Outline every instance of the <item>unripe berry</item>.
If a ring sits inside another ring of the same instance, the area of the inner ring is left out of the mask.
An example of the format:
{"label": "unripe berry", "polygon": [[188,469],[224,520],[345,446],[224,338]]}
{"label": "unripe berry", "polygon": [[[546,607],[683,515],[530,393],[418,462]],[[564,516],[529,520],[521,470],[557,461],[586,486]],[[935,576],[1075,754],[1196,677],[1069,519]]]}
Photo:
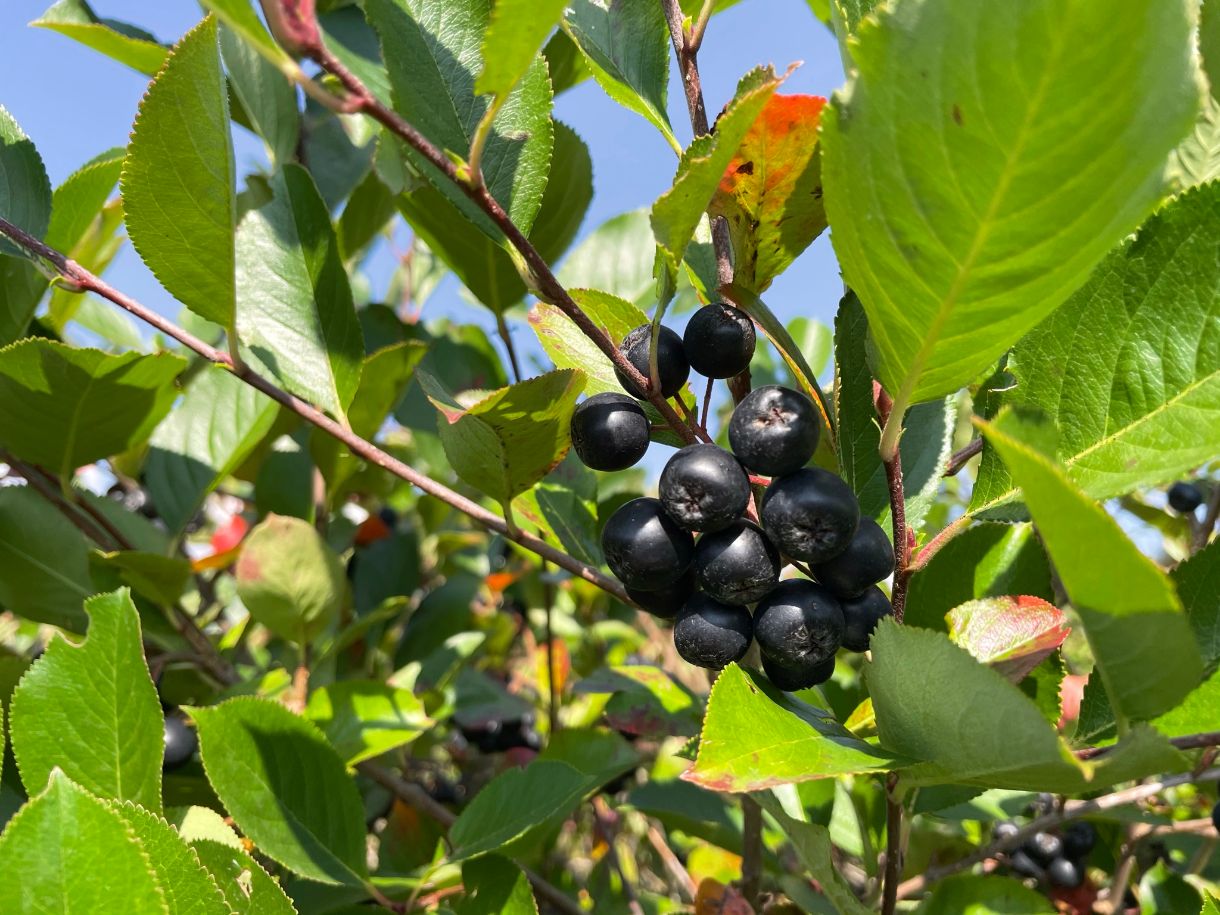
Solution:
{"label": "unripe berry", "polygon": [[[659,330],[658,349],[658,372],[662,396],[668,398],[676,395],[687,381],[690,367],[684,349],[682,339],[672,330],[663,326]],[[646,324],[632,330],[622,341],[619,350],[647,381],[650,377],[649,357],[651,341],[651,324]],[[638,399],[647,399],[647,392],[616,368],[616,377],[627,393]]]}
{"label": "unripe berry", "polygon": [[709,669],[720,669],[744,657],[751,643],[752,625],[749,612],[744,606],[725,603],[704,594],[694,594],[678,616],[674,628],[674,644],[680,656],[693,665]]}
{"label": "unripe berry", "polygon": [[699,583],[703,590],[720,600],[730,603],[749,604],[759,600],[774,588],[779,578],[781,556],[761,529],[749,521],[739,520],[716,532],[704,534],[696,544],[694,564]]}
{"label": "unripe berry", "polygon": [[820,420],[813,404],[805,395],[788,388],[773,385],[758,388],[750,392],[735,408],[729,426],[729,442],[734,453],[748,469],[760,474],[777,476],[794,472],[807,464],[815,452],[820,435]]}
{"label": "unripe berry", "polygon": [[657,590],[673,584],[681,578],[690,566],[694,553],[694,540],[690,533],[679,528],[665,512],[659,500],[648,498],[637,498],[620,507],[607,522],[603,531],[602,544],[607,564],[618,579],[627,587],[645,590]]}
{"label": "unripe berry", "polygon": [[782,553],[793,558],[814,563],[825,563],[845,550],[856,532],[860,519],[859,504],[848,485],[835,474],[820,468],[804,469],[772,481],[762,501],[761,518],[763,526]]}
{"label": "unripe berry", "polygon": [[780,583],[757,607],[754,620],[754,634],[762,654],[783,668],[798,669],[821,663],[834,656],[841,643],[844,627],[844,620],[840,603],[827,589],[805,579],[790,579]]}
{"label": "unripe berry", "polygon": [[688,530],[706,532],[720,530],[742,516],[746,510],[751,494],[748,477],[735,457],[714,444],[699,443],[684,447],[671,457],[660,476],[659,496],[667,512],[680,527]]}
{"label": "unripe berry", "polygon": [[708,378],[721,379],[733,377],[748,368],[756,347],[756,335],[753,323],[747,314],[728,303],[712,303],[697,310],[688,323],[683,338],[685,351],[691,366],[698,373]]}
{"label": "unripe berry", "polygon": [[878,523],[870,518],[863,518],[845,550],[827,561],[814,565],[812,571],[819,582],[830,589],[838,596],[845,599],[860,596],[871,586],[884,580],[893,573],[895,565],[894,550],[887,535]]}
{"label": "unripe berry", "polygon": [[623,394],[604,392],[587,399],[576,407],[570,425],[572,445],[581,461],[591,469],[602,471],[614,471],[626,469],[637,463],[647,451],[650,439],[650,425],[646,413],[635,400]]}

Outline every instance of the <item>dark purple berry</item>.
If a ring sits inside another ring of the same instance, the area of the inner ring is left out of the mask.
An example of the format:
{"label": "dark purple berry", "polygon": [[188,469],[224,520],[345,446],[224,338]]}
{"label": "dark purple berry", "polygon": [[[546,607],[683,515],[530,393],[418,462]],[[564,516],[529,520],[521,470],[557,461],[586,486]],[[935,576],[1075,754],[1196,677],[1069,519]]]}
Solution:
{"label": "dark purple berry", "polygon": [[791,669],[819,664],[833,657],[840,646],[844,629],[843,613],[838,600],[825,588],[804,579],[790,579],[780,583],[755,609],[754,634],[762,654],[780,666]]}
{"label": "dark purple berry", "polygon": [[658,590],[674,584],[687,572],[694,555],[694,540],[692,534],[678,527],[665,512],[659,500],[650,498],[637,498],[620,507],[606,523],[602,536],[602,544],[607,564],[618,579],[627,587],[645,590]]}
{"label": "dark purple berry", "polygon": [[707,533],[700,537],[695,547],[694,565],[699,584],[704,591],[720,600],[730,603],[748,604],[758,601],[770,592],[779,580],[780,555],[760,527],[748,521],[739,520],[718,531]]}
{"label": "dark purple berry", "polygon": [[1177,482],[1172,485],[1168,492],[1168,503],[1176,511],[1183,514],[1192,514],[1204,500],[1203,494],[1197,485],[1187,482]]}
{"label": "dark purple berry", "polygon": [[1060,857],[1051,861],[1046,869],[1046,875],[1049,883],[1054,886],[1067,889],[1073,889],[1079,887],[1083,882],[1083,869],[1076,863],[1066,858]]}
{"label": "dark purple berry", "polygon": [[808,463],[816,450],[820,434],[820,420],[812,401],[803,394],[788,388],[773,385],[758,388],[749,393],[735,408],[729,426],[729,439],[732,450],[745,466],[756,473],[771,476],[779,476],[797,471]]}
{"label": "dark purple berry", "polygon": [[[687,381],[690,367],[684,349],[682,339],[672,330],[663,326],[659,330],[658,349],[658,372],[662,396],[668,398],[677,394]],[[632,330],[623,340],[619,350],[647,381],[650,377],[650,364],[651,324],[646,324]],[[616,377],[627,393],[638,399],[647,399],[647,392],[616,368]]]}
{"label": "dark purple berry", "polygon": [[674,644],[680,656],[693,665],[709,669],[720,669],[743,658],[750,646],[752,635],[752,622],[749,612],[744,606],[725,603],[705,594],[694,594],[677,617],[674,629]]}
{"label": "dark purple berry", "polygon": [[893,610],[890,600],[879,587],[873,586],[858,597],[840,601],[845,623],[842,646],[847,651],[860,652],[868,650],[871,636],[880,620],[892,614]]}
{"label": "dark purple berry", "polygon": [[792,692],[817,686],[829,680],[834,673],[835,659],[833,655],[821,662],[810,662],[788,666],[763,655],[762,660],[763,669],[769,680],[779,689],[788,692]]}
{"label": "dark purple berry", "polygon": [[164,745],[163,770],[170,771],[180,768],[192,758],[198,746],[196,731],[189,726],[181,715],[172,713],[165,716],[163,733]]}
{"label": "dark purple berry", "polygon": [[701,443],[684,447],[672,456],[662,472],[659,483],[660,500],[673,520],[685,530],[706,532],[720,530],[739,518],[745,513],[751,494],[749,480],[741,465],[733,455],[713,444]]}
{"label": "dark purple berry", "polygon": [[647,451],[650,439],[650,425],[646,413],[635,400],[622,394],[605,392],[587,399],[577,406],[573,414],[570,426],[572,445],[581,461],[593,470],[612,471],[625,469],[637,463]]}
{"label": "dark purple berry", "polygon": [[687,571],[677,582],[656,590],[643,590],[629,587],[626,589],[629,597],[637,604],[652,615],[661,619],[672,619],[676,617],[695,590],[696,580],[693,568]]}
{"label": "dark purple berry", "polygon": [[879,524],[871,518],[863,518],[845,550],[826,562],[815,565],[812,570],[818,581],[842,598],[852,598],[863,594],[871,586],[886,579],[893,573],[895,565],[895,554],[889,538]]}
{"label": "dark purple berry", "polygon": [[856,532],[860,522],[859,504],[851,490],[843,480],[829,471],[818,468],[803,469],[772,481],[763,499],[761,513],[762,525],[782,553],[795,559],[816,563],[824,563],[846,550]]}
{"label": "dark purple berry", "polygon": [[756,335],[753,323],[746,313],[728,303],[712,303],[697,310],[688,323],[683,337],[684,347],[691,366],[698,373],[708,378],[721,379],[733,377],[748,368],[756,347]]}

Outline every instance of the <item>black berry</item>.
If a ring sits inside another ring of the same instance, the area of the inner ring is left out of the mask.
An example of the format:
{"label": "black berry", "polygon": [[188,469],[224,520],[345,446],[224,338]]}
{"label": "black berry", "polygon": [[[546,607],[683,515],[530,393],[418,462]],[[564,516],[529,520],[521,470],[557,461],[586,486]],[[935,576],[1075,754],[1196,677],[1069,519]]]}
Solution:
{"label": "black berry", "polygon": [[1041,880],[1044,875],[1044,869],[1023,850],[1017,850],[1009,856],[1009,866],[1011,871],[1019,876],[1035,878]]}
{"label": "black berry", "polygon": [[1168,503],[1175,511],[1185,514],[1193,513],[1203,501],[1204,497],[1200,489],[1195,484],[1187,482],[1177,482],[1172,485],[1168,492]]}
{"label": "black berry", "polygon": [[868,650],[870,638],[880,620],[892,614],[893,610],[890,600],[879,587],[873,586],[858,597],[840,601],[845,623],[842,645],[844,649],[855,652],[862,652]]}
{"label": "black berry", "polygon": [[627,587],[648,590],[658,590],[678,582],[689,568],[694,554],[694,539],[690,533],[681,529],[665,512],[659,500],[650,498],[637,498],[620,507],[606,523],[602,536],[602,544],[607,564],[618,579]]}
{"label": "black berry", "polygon": [[696,544],[694,564],[699,583],[703,590],[717,599],[731,603],[747,604],[760,600],[775,587],[779,577],[781,556],[761,529],[749,521],[739,520],[718,531],[704,534]]}
{"label": "black berry", "polygon": [[1066,858],[1060,857],[1051,861],[1046,870],[1047,879],[1051,885],[1062,888],[1073,889],[1080,886],[1083,881],[1083,876],[1082,868],[1076,863]]}
{"label": "black berry", "polygon": [[498,753],[520,748],[538,750],[541,744],[540,738],[535,728],[532,717],[502,720],[492,719],[460,727],[463,737],[483,753]]}
{"label": "black berry", "polygon": [[659,496],[666,510],[679,527],[692,531],[714,531],[724,528],[744,514],[751,494],[748,477],[741,465],[733,455],[713,444],[700,443],[684,447],[670,458],[659,479]]}
{"label": "black berry", "polygon": [[613,471],[625,469],[637,463],[647,451],[650,439],[650,424],[645,412],[635,400],[623,394],[604,392],[587,399],[577,406],[573,414],[570,427],[572,444],[580,460],[591,469],[602,471]]}
{"label": "black berry", "polygon": [[712,303],[697,310],[688,323],[683,339],[686,354],[693,370],[708,378],[722,379],[733,377],[748,368],[756,348],[756,335],[753,323],[747,314],[728,303]]}
{"label": "black berry", "polygon": [[1059,836],[1048,832],[1037,832],[1022,845],[1022,849],[1035,860],[1044,865],[1057,858],[1061,857],[1063,853],[1063,844]]}
{"label": "black berry", "polygon": [[1002,841],[1014,838],[1020,832],[1020,827],[1015,823],[1011,821],[1001,821],[996,823],[993,828],[992,837],[994,841]]}
{"label": "black berry", "polygon": [[729,427],[729,439],[732,450],[747,468],[759,474],[775,476],[791,473],[805,466],[815,453],[820,434],[820,421],[813,404],[805,395],[788,388],[773,385],[756,388],[740,402],[733,412]]}
{"label": "black berry", "polygon": [[895,565],[895,554],[888,537],[879,524],[871,518],[863,518],[860,522],[856,532],[849,542],[845,550],[826,562],[815,565],[812,570],[818,581],[842,598],[856,597],[866,592],[869,587],[885,579],[893,573]]}
{"label": "black berry", "polygon": [[720,669],[744,657],[750,646],[752,635],[752,620],[745,606],[725,603],[705,594],[695,594],[687,603],[679,615],[674,627],[674,644],[680,656],[693,665],[710,669]]}
{"label": "black berry", "polygon": [[819,664],[834,656],[841,643],[844,630],[844,617],[838,600],[825,588],[803,579],[791,579],[780,583],[757,607],[754,622],[754,634],[762,654],[780,666],[790,669]]}
{"label": "black berry", "polygon": [[823,468],[802,469],[773,481],[768,488],[762,503],[761,518],[763,526],[781,552],[793,558],[819,564],[824,563],[846,550],[857,530],[860,520],[859,504],[851,490],[841,478]]}
{"label": "black berry", "polygon": [[1212,809],[1211,817],[1213,826],[1217,832],[1220,832],[1220,801]]}
{"label": "black berry", "polygon": [[1095,846],[1097,839],[1097,833],[1092,824],[1085,821],[1075,821],[1067,826],[1062,833],[1063,852],[1068,858],[1078,860],[1088,855]]}
{"label": "black berry", "polygon": [[629,597],[645,610],[661,619],[674,619],[695,590],[696,578],[692,567],[677,582],[656,590],[643,590],[629,587],[626,589]]}
{"label": "black berry", "polygon": [[812,662],[788,666],[762,655],[762,667],[769,680],[779,689],[788,692],[811,688],[829,680],[833,674],[835,667],[834,655],[817,664]]}
{"label": "black berry", "polygon": [[163,770],[170,771],[180,768],[192,758],[198,746],[196,733],[179,714],[172,713],[165,716],[163,733],[164,743]]}
{"label": "black berry", "polygon": [[[659,333],[658,346],[658,372],[662,396],[668,398],[677,394],[686,382],[690,368],[684,349],[682,339],[672,329],[662,326]],[[650,377],[649,357],[651,338],[651,324],[646,324],[632,330],[622,341],[619,350],[647,381]],[[648,393],[616,368],[616,377],[626,392],[639,399],[645,399]]]}

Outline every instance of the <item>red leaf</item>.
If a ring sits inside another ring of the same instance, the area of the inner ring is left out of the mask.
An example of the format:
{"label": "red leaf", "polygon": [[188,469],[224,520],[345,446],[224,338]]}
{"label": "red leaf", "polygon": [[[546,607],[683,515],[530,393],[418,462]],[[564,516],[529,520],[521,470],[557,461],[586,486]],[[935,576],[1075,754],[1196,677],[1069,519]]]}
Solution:
{"label": "red leaf", "polygon": [[1042,599],[1030,596],[1007,596],[975,600],[963,604],[946,614],[951,639],[983,663],[987,663],[1014,683],[1019,682],[1046,657],[1063,643],[1070,631],[1062,611]]}

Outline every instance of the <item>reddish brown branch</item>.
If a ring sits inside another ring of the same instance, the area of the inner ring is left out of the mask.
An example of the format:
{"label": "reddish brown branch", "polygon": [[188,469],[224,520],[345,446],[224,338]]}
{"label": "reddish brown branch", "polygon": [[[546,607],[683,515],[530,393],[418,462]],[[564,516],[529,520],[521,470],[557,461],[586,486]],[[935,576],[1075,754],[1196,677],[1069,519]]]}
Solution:
{"label": "reddish brown branch", "polygon": [[983,449],[983,439],[977,437],[951,456],[943,476],[950,477],[957,475],[971,459],[981,453]]}

